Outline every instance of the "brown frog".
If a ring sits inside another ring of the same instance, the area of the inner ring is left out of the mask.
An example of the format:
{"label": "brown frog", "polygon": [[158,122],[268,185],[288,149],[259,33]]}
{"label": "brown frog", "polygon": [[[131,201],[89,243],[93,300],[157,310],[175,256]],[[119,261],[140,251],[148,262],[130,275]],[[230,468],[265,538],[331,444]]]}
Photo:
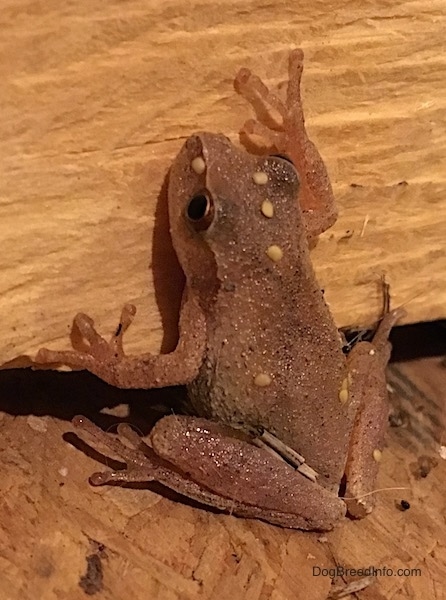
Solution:
{"label": "brown frog", "polygon": [[[388,332],[403,313],[398,309],[384,315],[371,342],[360,342],[345,357],[339,335],[314,275],[308,247],[336,218],[332,191],[322,159],[305,132],[300,94],[303,54],[299,49],[290,53],[287,97],[284,104],[245,68],[236,77],[236,89],[255,107],[259,120],[245,124],[247,134],[261,133],[281,155],[255,156],[237,148],[224,136],[203,132],[189,137],[170,169],[168,196],[171,237],[186,278],[176,350],[166,355],[125,356],[121,342],[136,310],[131,304],[124,307],[119,328],[109,343],[96,332],[92,319],[82,313],[75,317],[75,325],[88,344],[88,351],[57,352],[41,348],[35,362],[64,364],[87,369],[109,383],[124,388],[151,388],[187,384],[190,416],[166,416],[153,427],[147,445],[127,426],[119,426],[118,439],[107,434],[81,416],[75,420],[95,441],[123,459],[128,469],[92,475],[92,484],[156,480],[189,497],[240,516],[259,518],[285,527],[327,530],[347,512],[359,518],[372,510],[372,496],[388,415],[385,368],[390,352]],[[345,477],[345,500],[338,497],[341,478]],[[272,123],[272,110],[280,115],[283,123]]]}

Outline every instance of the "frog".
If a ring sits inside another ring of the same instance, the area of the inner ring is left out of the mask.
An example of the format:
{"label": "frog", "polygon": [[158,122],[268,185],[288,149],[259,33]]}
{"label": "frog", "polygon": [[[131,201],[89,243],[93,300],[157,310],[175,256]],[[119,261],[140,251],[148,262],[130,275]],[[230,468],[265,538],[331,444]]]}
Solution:
{"label": "frog", "polygon": [[189,136],[170,168],[167,196],[171,239],[186,280],[182,299],[177,347],[169,354],[132,356],[124,352],[123,338],[137,311],[131,303],[123,306],[119,325],[109,341],[97,331],[92,318],[80,312],[72,324],[84,341],[83,347],[67,351],[40,349],[34,362],[39,365],[64,365],[87,370],[112,385],[122,388],[158,388],[185,384],[188,398],[184,414],[170,414],[157,421],[145,440],[127,424],[119,424],[116,436],[105,432],[84,416],[75,417],[73,424],[96,447],[104,448],[124,463],[124,468],[94,473],[89,480],[94,485],[156,481],[186,497],[239,517],[260,519],[271,524],[294,529],[329,531],[348,514],[354,518],[363,518],[373,510],[375,486],[388,418],[388,405],[385,370],[391,351],[389,332],[405,312],[401,308],[384,312],[371,341],[361,341],[344,353],[343,342],[314,273],[309,252],[321,233],[333,224],[337,215],[332,188],[323,159],[306,134],[300,89],[303,66],[303,51],[298,48],[290,52],[286,100],[282,100],[248,69],[242,68],[235,79],[235,89],[253,106],[257,117],[246,122],[243,131],[247,136],[261,135],[268,144],[268,152],[251,153],[221,134],[202,132]]}

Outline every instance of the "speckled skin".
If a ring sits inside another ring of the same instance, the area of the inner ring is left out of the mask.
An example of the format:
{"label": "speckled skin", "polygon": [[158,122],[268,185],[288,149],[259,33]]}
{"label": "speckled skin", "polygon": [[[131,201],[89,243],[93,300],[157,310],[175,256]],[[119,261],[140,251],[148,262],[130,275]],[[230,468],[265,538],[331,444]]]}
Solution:
{"label": "speckled skin", "polygon": [[[74,323],[90,347],[65,353],[41,349],[35,363],[61,363],[87,369],[116,386],[149,388],[187,383],[192,417],[170,416],[159,421],[152,430],[148,449],[130,431],[120,433],[136,446],[133,452],[81,417],[75,423],[126,461],[127,471],[94,475],[92,483],[156,480],[199,501],[242,516],[260,518],[282,526],[327,530],[348,511],[355,517],[365,516],[373,506],[373,496],[366,495],[374,486],[378,468],[375,458],[382,446],[387,420],[385,368],[390,352],[387,336],[402,311],[385,314],[372,343],[359,343],[345,358],[336,328],[316,280],[309,256],[309,244],[334,221],[336,213],[328,177],[320,155],[305,134],[299,87],[302,70],[302,52],[297,50],[290,54],[290,78],[286,104],[282,104],[253,74],[243,69],[236,79],[236,89],[255,106],[259,97],[283,115],[282,129],[267,130],[261,119],[247,123],[244,131],[265,133],[275,150],[290,155],[293,164],[281,157],[252,155],[238,149],[225,136],[202,132],[188,139],[171,167],[168,194],[170,226],[173,243],[186,277],[177,349],[169,355],[129,357],[122,350],[122,336],[130,324],[135,310],[130,304],[123,308],[120,327],[109,344],[97,333],[89,316],[78,314]],[[251,443],[263,430],[274,436],[288,449],[296,450],[316,473],[314,482],[270,450]],[[346,474],[346,503],[336,496],[342,475]],[[261,210],[266,200],[273,212]]]}
{"label": "speckled skin", "polygon": [[[298,176],[292,164],[281,158],[253,156],[234,147],[224,136],[204,133],[189,138],[172,167],[169,188],[171,233],[180,262],[184,266],[189,287],[197,294],[206,320],[206,349],[198,377],[188,386],[190,400],[195,413],[224,423],[242,427],[265,428],[305,456],[308,462],[330,483],[337,487],[343,473],[352,419],[347,406],[340,403],[338,394],[346,368],[338,333],[313,273],[305,230],[297,202]],[[208,230],[196,232],[184,216],[189,200],[203,189],[207,190],[215,208],[215,218]],[[274,263],[265,252],[272,243],[283,248],[283,258]],[[195,156],[204,156],[206,171],[198,176],[190,166]],[[267,387],[257,387],[253,381],[258,373],[267,373],[273,380]],[[261,213],[262,201],[269,198],[274,207],[274,217],[268,218]],[[254,184],[254,172],[266,172],[269,180],[265,185]],[[213,282],[198,276],[204,272],[213,275]],[[331,442],[335,437],[337,441],[336,449]]]}

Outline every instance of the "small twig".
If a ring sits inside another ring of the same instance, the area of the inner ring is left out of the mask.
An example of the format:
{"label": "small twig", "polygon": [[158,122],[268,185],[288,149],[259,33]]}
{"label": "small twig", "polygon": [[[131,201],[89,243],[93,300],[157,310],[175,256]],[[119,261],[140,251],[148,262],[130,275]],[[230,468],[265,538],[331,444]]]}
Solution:
{"label": "small twig", "polygon": [[268,432],[265,429],[260,437],[261,441],[274,450],[289,463],[297,469],[302,474],[312,481],[317,481],[318,473],[308,465],[305,463],[305,458],[273,435]]}
{"label": "small twig", "polygon": [[369,221],[369,215],[367,214],[364,219],[363,225],[360,233],[360,237],[363,237],[364,235],[365,230],[367,225]]}
{"label": "small twig", "polygon": [[259,438],[256,438],[252,440],[252,444],[268,452],[268,453],[276,458],[279,458],[283,463],[288,464],[283,457],[278,454],[274,449],[269,446]]}

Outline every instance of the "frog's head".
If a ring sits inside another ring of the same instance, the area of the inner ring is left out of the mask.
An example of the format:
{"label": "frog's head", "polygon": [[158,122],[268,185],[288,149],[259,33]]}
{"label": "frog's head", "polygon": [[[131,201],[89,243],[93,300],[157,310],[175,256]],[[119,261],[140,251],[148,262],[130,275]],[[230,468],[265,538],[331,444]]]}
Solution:
{"label": "frog's head", "polygon": [[202,288],[215,284],[216,276],[220,280],[238,269],[270,268],[271,264],[280,260],[304,233],[297,197],[299,185],[298,175],[292,163],[283,156],[255,156],[235,147],[225,136],[207,133],[200,133],[188,138],[173,164],[170,172],[168,196],[170,228],[174,246],[183,269],[190,283]]}

